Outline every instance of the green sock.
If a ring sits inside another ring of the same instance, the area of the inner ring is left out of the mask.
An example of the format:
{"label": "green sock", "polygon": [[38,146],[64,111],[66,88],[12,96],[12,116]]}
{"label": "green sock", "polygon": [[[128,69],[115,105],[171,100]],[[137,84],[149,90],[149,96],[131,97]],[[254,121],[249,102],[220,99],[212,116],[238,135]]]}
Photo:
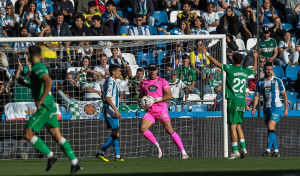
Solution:
{"label": "green sock", "polygon": [[38,138],[37,138],[36,142],[33,144],[33,148],[34,147],[47,156],[49,154],[50,154],[51,151],[46,145],[43,141],[42,139]]}
{"label": "green sock", "polygon": [[237,142],[232,142],[232,150],[233,152],[238,151],[238,147]]}
{"label": "green sock", "polygon": [[59,142],[59,143],[62,147],[64,152],[66,155],[70,160],[71,161],[74,159],[76,159],[76,157],[69,142],[64,138],[62,138]]}
{"label": "green sock", "polygon": [[241,148],[246,148],[245,143],[245,139],[240,139],[240,142]]}

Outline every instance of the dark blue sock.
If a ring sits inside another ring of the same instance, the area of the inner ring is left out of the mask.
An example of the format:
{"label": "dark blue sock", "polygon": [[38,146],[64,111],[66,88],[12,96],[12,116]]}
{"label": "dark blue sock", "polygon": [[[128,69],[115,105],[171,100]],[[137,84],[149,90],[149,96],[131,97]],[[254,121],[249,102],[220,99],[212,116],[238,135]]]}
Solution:
{"label": "dark blue sock", "polygon": [[115,156],[118,156],[119,154],[119,143],[118,139],[115,139],[113,142],[113,144],[115,152]]}
{"label": "dark blue sock", "polygon": [[104,152],[105,152],[112,143],[113,142],[113,138],[111,136],[109,137],[108,138],[103,146],[100,151],[101,153],[101,151]]}

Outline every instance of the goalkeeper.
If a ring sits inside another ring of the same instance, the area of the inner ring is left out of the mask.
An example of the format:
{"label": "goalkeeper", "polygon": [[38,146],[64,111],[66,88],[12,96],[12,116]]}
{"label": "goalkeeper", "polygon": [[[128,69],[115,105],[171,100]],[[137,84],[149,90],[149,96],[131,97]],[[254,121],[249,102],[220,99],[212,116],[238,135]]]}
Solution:
{"label": "goalkeeper", "polygon": [[155,144],[158,150],[158,158],[162,158],[162,151],[156,139],[152,133],[149,129],[154,124],[157,119],[163,124],[166,131],[171,136],[178,147],[181,151],[182,155],[182,159],[187,159],[189,158],[184,148],[181,140],[178,134],[173,130],[168,112],[167,105],[165,101],[172,99],[172,94],[170,89],[169,84],[166,80],[157,76],[158,70],[156,64],[150,64],[148,67],[149,79],[143,81],[140,85],[140,93],[139,100],[144,96],[148,96],[145,100],[145,107],[143,105],[140,101],[139,105],[143,108],[146,108],[146,114],[144,115],[140,125],[140,130],[143,135],[150,141]]}

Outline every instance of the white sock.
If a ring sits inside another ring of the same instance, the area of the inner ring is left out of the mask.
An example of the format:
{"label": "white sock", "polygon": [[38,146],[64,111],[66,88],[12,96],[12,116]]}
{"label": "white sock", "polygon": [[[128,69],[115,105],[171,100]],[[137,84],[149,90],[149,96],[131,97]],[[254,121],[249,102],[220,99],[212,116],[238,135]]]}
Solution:
{"label": "white sock", "polygon": [[76,158],[72,160],[71,161],[72,166],[73,165],[77,165],[78,163],[78,159]]}
{"label": "white sock", "polygon": [[180,151],[182,152],[182,155],[187,155],[187,154],[185,150]]}
{"label": "white sock", "polygon": [[245,139],[240,139],[240,143],[245,142]]}
{"label": "white sock", "polygon": [[54,155],[55,154],[51,151],[47,156],[47,158],[52,158]]}
{"label": "white sock", "polygon": [[59,142],[58,141],[59,145],[63,145],[66,141],[66,140],[63,136]]}
{"label": "white sock", "polygon": [[270,149],[265,150],[270,153]]}
{"label": "white sock", "polygon": [[160,148],[159,143],[157,141],[155,144],[157,148]]}
{"label": "white sock", "polygon": [[100,151],[99,154],[104,154],[104,152],[102,151]]}
{"label": "white sock", "polygon": [[33,145],[37,142],[38,138],[37,136],[33,136],[33,137],[30,141],[31,144]]}
{"label": "white sock", "polygon": [[274,152],[279,152],[279,150],[277,149],[275,149]]}
{"label": "white sock", "polygon": [[116,158],[120,158],[120,155],[116,155]]}

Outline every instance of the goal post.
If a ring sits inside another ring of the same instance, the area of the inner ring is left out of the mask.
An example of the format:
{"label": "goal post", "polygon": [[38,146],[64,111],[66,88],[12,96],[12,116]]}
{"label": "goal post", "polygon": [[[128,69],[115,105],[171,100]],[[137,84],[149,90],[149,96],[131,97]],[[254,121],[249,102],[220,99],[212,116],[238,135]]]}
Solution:
{"label": "goal post", "polygon": [[[58,47],[53,51],[57,54],[57,58],[63,60],[60,57],[71,57],[73,63],[78,61],[79,65],[68,67],[63,66],[62,76],[72,73],[74,77],[82,67],[82,62],[86,56],[97,59],[94,62],[91,58],[89,65],[94,67],[100,63],[98,52],[104,53],[109,56],[112,48],[119,48],[119,51],[125,59],[131,71],[132,76],[135,76],[138,68],[145,68],[146,64],[152,63],[157,63],[161,68],[159,74],[166,79],[170,79],[170,71],[165,68],[164,59],[173,57],[172,52],[176,50],[176,45],[180,44],[185,54],[190,58],[192,52],[197,50],[196,40],[201,40],[209,46],[208,51],[214,57],[222,63],[226,65],[226,35],[157,35],[153,36],[88,36],[80,37],[76,36],[68,37],[20,37],[0,38],[0,43],[29,42],[60,42],[74,42],[69,46],[75,50],[70,54],[67,47],[62,48]],[[192,157],[228,157],[228,133],[225,92],[225,86],[222,86],[221,96],[222,98],[222,109],[216,108],[217,104],[216,97],[209,99],[204,97],[204,86],[210,89],[208,79],[202,78],[204,70],[200,70],[196,77],[200,96],[195,92],[186,93],[183,97],[182,102],[178,103],[174,100],[168,103],[169,111],[173,127],[182,139],[184,145],[187,149],[188,154]],[[60,86],[64,86],[64,77],[55,77],[52,91],[55,91],[55,98],[58,99],[59,115],[61,119],[62,134],[69,140],[76,154],[80,157],[92,158],[100,148],[110,133],[106,128],[102,113],[98,114],[98,119],[93,116],[93,110],[81,113],[80,110],[84,111],[85,105],[83,100],[78,103],[72,102],[66,105],[61,95],[56,89]],[[143,135],[139,133],[139,123],[142,117],[145,112],[138,108],[136,104],[132,104],[134,92],[130,92],[130,88],[124,91],[124,97],[120,106],[122,117],[120,121],[121,126],[120,141],[120,153],[126,157],[154,157],[156,154],[153,147],[154,145],[143,138]],[[26,143],[21,135],[23,128],[26,124],[26,120],[14,119],[7,117],[8,113],[5,114],[1,120],[6,122],[0,125],[4,128],[0,128],[0,144],[3,148],[8,147],[9,149],[0,151],[0,159],[26,158],[26,152],[29,158],[36,158],[41,156]],[[153,128],[153,133],[162,145],[163,151],[165,157],[177,157],[179,153],[175,145],[160,124],[156,123]],[[42,130],[40,134],[47,145],[62,157],[63,155],[59,148],[46,132]],[[50,58],[46,60],[49,68],[50,75],[55,75],[56,67],[65,63]],[[14,95],[6,103],[6,108],[23,106],[29,108],[28,104],[15,101]],[[6,53],[8,58],[19,59],[14,53],[19,51],[11,48],[4,48],[2,51]],[[129,74],[126,69],[124,79],[120,84],[125,87],[130,85],[134,80],[127,78]],[[89,46],[80,50],[77,42],[81,42],[86,41],[90,42]],[[98,102],[90,101],[96,111],[101,110],[100,104],[98,108]],[[223,70],[221,80],[223,85],[225,85],[226,79],[226,74]],[[211,68],[212,64],[204,64],[200,69]],[[82,89],[78,94],[86,95]],[[109,156],[112,156],[113,150],[109,150]],[[30,118],[30,114],[27,114],[25,118]],[[211,70],[205,76],[210,76]],[[141,57],[144,53],[147,57]],[[89,49],[91,47],[91,51],[84,51]],[[27,94],[24,92],[19,92],[21,94]],[[11,77],[12,82],[16,81]],[[66,66],[69,62],[67,58]]]}

